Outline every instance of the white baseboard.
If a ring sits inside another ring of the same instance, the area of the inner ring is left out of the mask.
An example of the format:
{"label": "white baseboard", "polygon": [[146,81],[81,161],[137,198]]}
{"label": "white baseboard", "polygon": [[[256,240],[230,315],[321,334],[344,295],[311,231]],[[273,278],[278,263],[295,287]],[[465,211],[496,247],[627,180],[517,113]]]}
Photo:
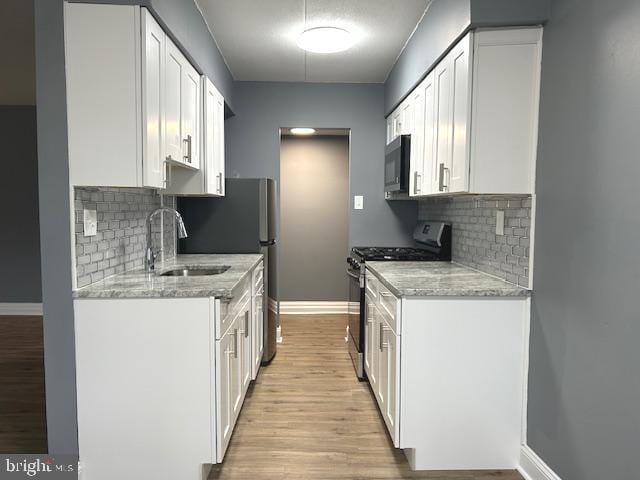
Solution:
{"label": "white baseboard", "polygon": [[351,312],[359,310],[359,303],[354,303],[345,301],[329,302],[307,301],[280,301],[280,315],[295,314],[299,315],[304,314],[312,315],[315,314],[347,314]]}
{"label": "white baseboard", "polygon": [[559,476],[527,445],[521,446],[520,465],[517,470],[527,480],[561,480]]}
{"label": "white baseboard", "polygon": [[42,316],[43,310],[42,303],[0,303],[0,316]]}

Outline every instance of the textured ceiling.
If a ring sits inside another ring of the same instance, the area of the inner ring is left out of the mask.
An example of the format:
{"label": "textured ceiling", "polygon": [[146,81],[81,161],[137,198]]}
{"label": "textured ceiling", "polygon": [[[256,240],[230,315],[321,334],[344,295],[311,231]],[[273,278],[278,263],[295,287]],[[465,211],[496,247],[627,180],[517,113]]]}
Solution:
{"label": "textured ceiling", "polygon": [[[379,83],[384,82],[395,61],[426,9],[428,0],[196,0],[235,80]],[[348,51],[332,54],[315,54],[303,51],[297,45],[297,37],[304,29],[318,26],[337,26],[351,31],[357,38],[356,44]]]}

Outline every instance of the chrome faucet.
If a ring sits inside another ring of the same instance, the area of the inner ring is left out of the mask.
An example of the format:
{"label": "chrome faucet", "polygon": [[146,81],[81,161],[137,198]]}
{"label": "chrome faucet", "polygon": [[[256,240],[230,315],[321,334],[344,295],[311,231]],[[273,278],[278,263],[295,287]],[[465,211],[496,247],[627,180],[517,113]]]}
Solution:
{"label": "chrome faucet", "polygon": [[154,251],[152,243],[152,219],[159,213],[164,212],[173,214],[176,218],[177,222],[177,232],[178,238],[185,238],[188,236],[181,214],[174,209],[167,207],[161,207],[149,213],[146,219],[147,234],[146,241],[145,268],[146,272],[153,272],[155,268],[155,261],[161,250]]}

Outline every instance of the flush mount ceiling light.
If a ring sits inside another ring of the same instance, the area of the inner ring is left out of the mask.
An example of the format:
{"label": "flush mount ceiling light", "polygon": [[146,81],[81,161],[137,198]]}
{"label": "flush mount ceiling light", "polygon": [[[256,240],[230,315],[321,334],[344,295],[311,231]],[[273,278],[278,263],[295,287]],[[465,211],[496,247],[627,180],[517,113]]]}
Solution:
{"label": "flush mount ceiling light", "polygon": [[315,133],[317,131],[313,128],[303,127],[295,127],[297,128],[292,128],[290,129],[290,133],[294,135],[310,135]]}
{"label": "flush mount ceiling light", "polygon": [[335,53],[347,50],[353,45],[353,38],[350,32],[341,28],[335,27],[316,27],[304,31],[300,36],[298,42],[299,47],[307,51],[315,53]]}

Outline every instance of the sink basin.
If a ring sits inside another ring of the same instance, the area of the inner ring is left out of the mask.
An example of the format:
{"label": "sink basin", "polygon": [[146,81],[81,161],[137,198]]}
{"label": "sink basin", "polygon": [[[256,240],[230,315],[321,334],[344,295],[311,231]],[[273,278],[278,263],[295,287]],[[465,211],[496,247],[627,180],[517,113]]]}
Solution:
{"label": "sink basin", "polygon": [[178,268],[166,271],[159,276],[181,277],[200,276],[208,276],[221,274],[225,272],[230,269],[230,266],[223,265],[221,266],[204,267],[200,268],[196,267],[184,268]]}

